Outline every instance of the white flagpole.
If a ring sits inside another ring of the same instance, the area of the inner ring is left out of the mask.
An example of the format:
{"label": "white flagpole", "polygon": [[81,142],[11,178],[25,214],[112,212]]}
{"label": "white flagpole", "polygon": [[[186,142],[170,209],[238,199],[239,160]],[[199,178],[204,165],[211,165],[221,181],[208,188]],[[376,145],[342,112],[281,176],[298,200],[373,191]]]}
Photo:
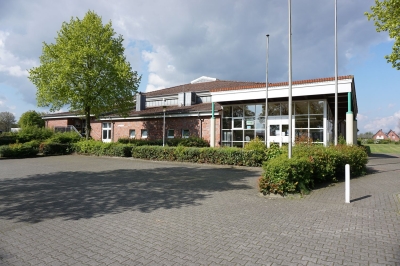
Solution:
{"label": "white flagpole", "polygon": [[265,109],[265,142],[265,146],[267,146],[268,142],[267,143],[268,132],[268,128],[267,124],[268,118],[268,66],[269,48],[269,34],[267,34],[266,37],[267,37],[266,50],[266,92]]}
{"label": "white flagpole", "polygon": [[338,63],[337,44],[337,0],[335,0],[335,113],[334,118],[335,116],[334,127],[334,145],[336,146],[338,143]]}
{"label": "white flagpole", "polygon": [[289,134],[288,153],[289,160],[292,156],[292,41],[291,12],[291,0],[288,0],[289,8],[289,82],[288,86],[289,96],[288,102],[289,112]]}

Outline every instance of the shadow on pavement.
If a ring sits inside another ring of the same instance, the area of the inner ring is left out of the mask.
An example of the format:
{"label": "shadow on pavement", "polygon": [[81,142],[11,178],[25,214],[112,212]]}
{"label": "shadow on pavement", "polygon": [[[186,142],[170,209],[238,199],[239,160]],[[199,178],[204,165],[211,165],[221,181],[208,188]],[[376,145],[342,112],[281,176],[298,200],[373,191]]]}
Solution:
{"label": "shadow on pavement", "polygon": [[133,170],[125,169],[121,170],[98,172],[59,172],[41,175],[33,175],[26,178],[0,180],[0,218],[25,222],[35,223],[47,219],[61,217],[67,220],[72,219],[90,218],[112,213],[119,213],[130,210],[149,212],[162,208],[166,209],[179,208],[191,205],[200,205],[201,201],[212,196],[213,192],[221,191],[249,189],[253,188],[245,183],[245,178],[255,176],[256,172],[240,169],[196,169],[185,167],[177,167],[173,168],[161,168]]}
{"label": "shadow on pavement", "polygon": [[362,200],[373,196],[369,195],[365,195],[367,196],[363,196],[355,199],[350,200],[351,203],[354,202]]}
{"label": "shadow on pavement", "polygon": [[385,154],[381,154],[373,153],[368,156],[371,158],[399,158],[399,157],[395,155]]}

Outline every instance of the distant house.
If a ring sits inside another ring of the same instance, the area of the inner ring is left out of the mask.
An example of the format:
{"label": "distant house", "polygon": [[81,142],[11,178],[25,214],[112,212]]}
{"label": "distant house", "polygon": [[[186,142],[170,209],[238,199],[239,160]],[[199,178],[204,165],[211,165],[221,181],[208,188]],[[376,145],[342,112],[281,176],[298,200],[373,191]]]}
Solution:
{"label": "distant house", "polygon": [[372,139],[378,140],[389,139],[392,141],[396,141],[396,142],[400,140],[400,138],[398,134],[392,130],[388,130],[390,131],[388,133],[384,133],[381,128],[377,133],[372,136]]}

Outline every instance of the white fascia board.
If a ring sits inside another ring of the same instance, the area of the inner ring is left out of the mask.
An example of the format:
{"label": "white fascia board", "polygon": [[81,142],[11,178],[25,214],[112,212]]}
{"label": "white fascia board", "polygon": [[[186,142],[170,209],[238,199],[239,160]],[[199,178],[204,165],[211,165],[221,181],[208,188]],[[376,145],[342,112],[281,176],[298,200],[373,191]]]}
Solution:
{"label": "white fascia board", "polygon": [[[42,117],[43,120],[57,119],[61,119],[76,118],[85,118],[85,115],[70,115],[66,116],[58,116],[46,117]],[[92,119],[94,116],[95,115],[91,115]]]}
{"label": "white fascia board", "polygon": [[[265,88],[258,88],[254,89],[237,90],[229,91],[213,92],[211,93],[213,102],[225,102],[245,100],[252,100],[265,99]],[[292,87],[292,97],[305,96],[318,95],[335,94],[335,81],[330,82],[318,83],[307,84],[301,85],[296,85]],[[283,86],[281,87],[269,87],[268,94],[268,98],[277,98],[288,97],[288,86]],[[339,80],[338,85],[338,92],[340,93],[351,92],[351,87],[352,81],[350,78],[345,80]]]}
{"label": "white fascia board", "polygon": [[[165,116],[162,114],[158,115],[146,116],[124,117],[115,117],[111,118],[103,117],[98,120],[104,121],[117,120],[138,120],[147,119],[162,118]],[[211,116],[212,114],[212,112],[209,112],[205,113],[199,113],[179,114],[166,114],[165,117],[168,118],[173,118],[192,117],[196,117]],[[219,112],[214,112],[214,116],[219,116]]]}

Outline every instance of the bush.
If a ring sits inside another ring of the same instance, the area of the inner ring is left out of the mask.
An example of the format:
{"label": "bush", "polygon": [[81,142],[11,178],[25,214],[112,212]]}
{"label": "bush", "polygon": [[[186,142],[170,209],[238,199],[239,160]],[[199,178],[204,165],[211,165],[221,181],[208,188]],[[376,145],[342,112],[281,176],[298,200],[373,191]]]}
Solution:
{"label": "bush", "polygon": [[90,140],[84,140],[73,144],[73,149],[78,153],[82,154],[86,154],[100,156],[106,156],[127,157],[131,157],[132,146],[131,144],[113,143],[104,143],[100,141]]}
{"label": "bush", "polygon": [[279,194],[283,196],[289,193],[299,192],[302,193],[308,193],[313,184],[312,179],[312,163],[306,158],[296,158],[288,159],[286,155],[281,155],[281,156],[271,159],[268,163],[264,165],[264,171],[263,175],[259,180],[259,191],[264,194]]}
{"label": "bush", "polygon": [[[209,147],[209,143],[203,139],[202,138],[194,137],[191,137],[187,138],[177,138],[167,139],[165,143],[167,145],[165,146],[170,146],[175,147],[181,145],[181,146],[190,147]],[[136,139],[124,138],[120,138],[117,142],[125,144],[131,144],[135,146],[162,146],[163,142],[162,140],[156,140]]]}
{"label": "bush", "polygon": [[73,151],[72,145],[69,143],[60,143],[48,142],[44,142],[40,144],[39,148],[39,152],[43,154],[44,155],[60,155],[71,154]]}
{"label": "bush", "polygon": [[62,144],[75,143],[81,140],[82,140],[82,138],[78,133],[74,132],[63,132],[65,133],[57,132],[59,133],[54,133],[49,139],[45,140],[50,143],[58,143]]}
{"label": "bush", "polygon": [[17,135],[17,140],[19,143],[23,143],[35,140],[41,141],[49,138],[53,136],[54,132],[50,129],[46,128],[40,128],[33,126],[29,127],[27,127],[20,130]]}
{"label": "bush", "polygon": [[17,142],[17,134],[13,133],[7,133],[9,132],[0,134],[0,146],[2,145],[6,145],[13,144]]}
{"label": "bush", "polygon": [[31,142],[13,144],[0,146],[0,157],[16,158],[20,158],[33,157],[37,155],[39,148],[39,142],[37,141],[29,141]]}
{"label": "bush", "polygon": [[187,138],[184,138],[180,140],[178,146],[191,147],[209,147],[209,143],[205,140],[201,138],[197,137],[191,137]]}

